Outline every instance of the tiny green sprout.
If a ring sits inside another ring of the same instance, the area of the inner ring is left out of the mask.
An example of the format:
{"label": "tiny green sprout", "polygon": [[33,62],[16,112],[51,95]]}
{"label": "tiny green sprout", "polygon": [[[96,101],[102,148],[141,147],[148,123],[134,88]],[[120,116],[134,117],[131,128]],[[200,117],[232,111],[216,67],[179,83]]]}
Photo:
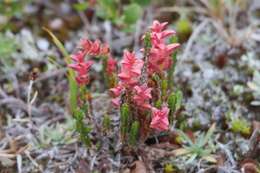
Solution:
{"label": "tiny green sprout", "polygon": [[170,109],[170,110],[174,112],[175,111],[176,101],[177,103],[176,99],[177,100],[176,94],[173,92],[169,95],[168,100],[168,105]]}
{"label": "tiny green sprout", "polygon": [[155,106],[156,108],[160,108],[162,106],[162,102],[160,98],[159,100],[158,100],[155,102]]}
{"label": "tiny green sprout", "polygon": [[161,83],[161,87],[162,97],[165,97],[167,93],[168,83],[168,81],[166,80],[162,80]]}
{"label": "tiny green sprout", "polygon": [[125,103],[121,106],[120,111],[120,117],[121,115],[120,120],[121,122],[120,127],[122,135],[123,136],[125,136],[128,131],[129,114],[129,108],[128,104]]}
{"label": "tiny green sprout", "polygon": [[147,48],[151,48],[152,47],[151,40],[151,36],[150,32],[146,32],[145,34],[144,41],[144,47]]}
{"label": "tiny green sprout", "polygon": [[134,121],[131,127],[129,137],[129,141],[130,145],[135,145],[137,141],[139,129],[139,122],[138,121]]}
{"label": "tiny green sprout", "polygon": [[231,125],[231,130],[235,133],[240,133],[244,135],[249,135],[251,131],[250,124],[244,119],[243,119],[236,118],[232,120]]}
{"label": "tiny green sprout", "polygon": [[164,169],[164,173],[174,173],[175,171],[174,167],[172,166],[174,165],[167,163],[169,164],[165,164]]}
{"label": "tiny green sprout", "polygon": [[92,146],[91,145],[91,141],[89,135],[90,131],[91,133],[92,128],[88,127],[84,122],[83,120],[85,115],[85,111],[81,109],[77,111],[75,111],[74,115],[75,121],[76,119],[75,128],[78,133],[79,133],[81,141],[88,147]]}
{"label": "tiny green sprout", "polygon": [[176,104],[176,98],[177,100],[175,93],[173,92],[169,95],[168,99],[167,103],[168,101],[168,106],[170,110],[169,118],[171,125],[173,121],[173,116],[175,115],[173,115],[176,109],[175,110]]}
{"label": "tiny green sprout", "polygon": [[181,91],[179,90],[177,90],[176,95],[176,106],[175,104],[176,108],[175,106],[176,110],[177,110],[181,108],[182,101],[183,99],[183,95]]}

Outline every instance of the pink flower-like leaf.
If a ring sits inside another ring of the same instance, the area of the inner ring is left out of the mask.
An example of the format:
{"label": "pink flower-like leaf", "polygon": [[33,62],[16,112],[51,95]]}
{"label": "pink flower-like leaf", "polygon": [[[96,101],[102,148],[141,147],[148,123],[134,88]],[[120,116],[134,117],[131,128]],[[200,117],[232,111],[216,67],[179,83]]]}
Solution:
{"label": "pink flower-like leaf", "polygon": [[90,61],[84,61],[83,53],[80,51],[75,54],[71,56],[74,62],[73,64],[69,64],[68,67],[72,69],[77,73],[76,80],[79,85],[87,84],[89,81],[89,77],[88,73],[90,69],[94,62],[89,60]]}
{"label": "pink flower-like leaf", "polygon": [[153,32],[160,32],[165,29],[168,23],[168,22],[161,23],[157,20],[154,20],[152,26],[150,27]]}
{"label": "pink flower-like leaf", "polygon": [[112,74],[112,73],[116,72],[117,65],[117,61],[110,56],[107,61],[107,64],[106,71],[108,74]]}
{"label": "pink flower-like leaf", "polygon": [[125,50],[123,59],[121,63],[121,71],[118,75],[119,78],[124,86],[132,87],[137,83],[139,78],[140,78],[141,72],[144,62],[140,59],[136,58],[134,53],[130,53],[129,51],[126,51]]}
{"label": "pink flower-like leaf", "polygon": [[152,88],[148,88],[146,84],[142,84],[144,85],[138,86],[138,85],[134,87],[135,93],[135,95],[133,97],[134,103],[142,108],[149,109],[151,108],[151,104],[150,106],[149,101],[152,97],[151,94]]}
{"label": "pink flower-like leaf", "polygon": [[113,97],[117,97],[120,96],[121,92],[122,93],[123,88],[119,83],[119,85],[115,87],[110,89],[109,91],[112,93]]}
{"label": "pink flower-like leaf", "polygon": [[80,51],[76,52],[77,53],[71,55],[71,59],[75,62],[81,63],[79,62],[84,62],[85,53],[83,51]]}
{"label": "pink flower-like leaf", "polygon": [[80,47],[85,54],[93,56],[108,55],[110,51],[109,48],[110,47],[106,44],[102,45],[100,41],[98,40],[96,40],[93,42],[87,39],[82,39],[80,42]]}
{"label": "pink flower-like leaf", "polygon": [[169,129],[169,122],[168,120],[169,108],[165,106],[162,109],[152,108],[152,120],[150,124],[150,127],[159,131],[164,131]]}

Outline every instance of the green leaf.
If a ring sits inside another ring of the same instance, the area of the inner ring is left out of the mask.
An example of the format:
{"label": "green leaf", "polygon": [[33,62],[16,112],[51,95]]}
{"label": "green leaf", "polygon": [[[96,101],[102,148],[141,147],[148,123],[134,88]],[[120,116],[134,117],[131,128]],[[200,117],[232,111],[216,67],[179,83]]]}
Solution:
{"label": "green leaf", "polygon": [[176,110],[180,109],[180,108],[182,104],[183,95],[181,91],[179,90],[177,90],[176,95],[176,103],[175,108]]}
{"label": "green leaf", "polygon": [[121,132],[123,136],[127,133],[128,129],[129,113],[129,107],[125,102],[121,107],[120,112],[121,116],[120,114],[120,119],[121,125],[120,123]]}
{"label": "green leaf", "polygon": [[189,136],[184,133],[184,132],[180,130],[176,130],[179,135],[180,138],[182,142],[189,142],[187,143],[191,146],[195,144],[193,142],[189,137]]}
{"label": "green leaf", "polygon": [[139,129],[139,122],[138,121],[134,121],[132,125],[131,126],[129,140],[130,145],[135,145],[137,141]]}
{"label": "green leaf", "polygon": [[158,108],[160,108],[162,104],[162,103],[161,99],[158,99],[155,103],[155,107]]}
{"label": "green leaf", "polygon": [[82,109],[74,111],[74,117],[76,121],[75,126],[76,126],[75,128],[77,132],[78,132],[80,136],[80,140],[88,147],[92,146],[91,145],[91,140],[89,134],[91,132],[92,128],[88,126],[84,123],[85,111]]}
{"label": "green leaf", "polygon": [[173,92],[169,95],[168,100],[168,106],[172,112],[175,112],[176,109],[175,108],[177,100],[177,98],[174,92]]}
{"label": "green leaf", "polygon": [[201,133],[201,135],[200,133],[196,140],[196,145],[200,147],[203,147],[204,140],[205,136],[205,133]]}
{"label": "green leaf", "polygon": [[175,110],[176,106],[176,100],[177,100],[176,96],[174,92],[172,92],[169,96],[167,102],[168,103],[168,107],[170,108],[169,120],[171,124],[173,123],[174,113],[176,109]]}
{"label": "green leaf", "polygon": [[67,64],[70,64],[71,62],[70,57],[68,53],[63,45],[53,33],[47,28],[43,27],[43,30],[47,32],[51,37],[53,41],[58,48],[61,52],[65,58]]}
{"label": "green leaf", "polygon": [[85,11],[88,7],[88,3],[86,2],[79,2],[81,3],[77,3],[73,4],[73,8],[77,10],[78,11]]}
{"label": "green leaf", "polygon": [[125,23],[131,25],[129,24],[133,24],[136,23],[139,18],[141,17],[142,13],[142,9],[138,4],[134,3],[128,5],[124,8],[123,17]]}
{"label": "green leaf", "polygon": [[[77,105],[77,96],[78,88],[77,84],[75,80],[75,74],[73,70],[72,69],[68,69],[68,75],[67,75],[69,82],[69,96],[71,112],[74,113],[72,112],[76,111]],[[72,62],[69,54],[66,50],[64,46],[63,45],[53,33],[48,29],[44,27],[43,26],[43,30],[45,30],[51,37],[54,43],[58,48],[61,52],[65,59],[65,61],[67,65],[71,63]]]}
{"label": "green leaf", "polygon": [[188,158],[190,159],[186,161],[186,164],[190,164],[190,163],[194,162],[197,156],[197,154],[192,154],[190,158]]}
{"label": "green leaf", "polygon": [[208,143],[208,142],[212,136],[216,128],[216,124],[215,123],[213,124],[212,125],[206,134],[206,135],[201,144],[201,146],[203,146]]}
{"label": "green leaf", "polygon": [[119,11],[117,7],[118,6],[117,1],[113,0],[99,0],[98,3],[97,15],[98,16],[104,19],[108,19],[115,23],[117,18],[118,18],[118,11]]}
{"label": "green leaf", "polygon": [[150,4],[151,0],[131,0],[131,2],[136,3],[142,6],[146,6]]}
{"label": "green leaf", "polygon": [[168,81],[166,80],[162,80],[161,83],[161,87],[162,97],[166,96],[167,92],[168,85]]}

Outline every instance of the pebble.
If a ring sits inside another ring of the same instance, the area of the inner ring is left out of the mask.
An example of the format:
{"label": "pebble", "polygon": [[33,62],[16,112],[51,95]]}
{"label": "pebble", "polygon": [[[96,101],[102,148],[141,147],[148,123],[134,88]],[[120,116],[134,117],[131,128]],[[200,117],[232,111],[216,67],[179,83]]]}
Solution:
{"label": "pebble", "polygon": [[50,28],[54,30],[58,30],[63,27],[63,23],[64,24],[62,20],[60,18],[56,18],[52,20],[49,24]]}
{"label": "pebble", "polygon": [[49,43],[46,39],[42,38],[36,41],[38,42],[36,43],[38,48],[43,51],[47,51],[49,47],[50,44]]}

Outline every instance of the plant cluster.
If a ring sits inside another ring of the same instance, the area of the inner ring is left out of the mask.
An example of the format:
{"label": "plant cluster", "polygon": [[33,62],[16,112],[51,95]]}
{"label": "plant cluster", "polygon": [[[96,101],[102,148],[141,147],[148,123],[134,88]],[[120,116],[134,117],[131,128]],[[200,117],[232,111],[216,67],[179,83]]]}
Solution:
{"label": "plant cluster", "polygon": [[84,139],[91,130],[84,125],[83,118],[85,114],[91,122],[92,113],[91,108],[91,95],[86,86],[89,84],[89,71],[93,63],[90,57],[102,57],[104,77],[112,97],[112,103],[116,108],[120,109],[120,120],[121,138],[123,142],[130,141],[130,144],[134,144],[138,141],[144,141],[152,131],[167,131],[171,122],[172,124],[175,111],[180,107],[181,97],[181,91],[175,91],[173,86],[173,74],[176,61],[176,50],[180,45],[175,39],[171,39],[171,43],[167,43],[167,38],[171,37],[174,38],[175,31],[171,30],[166,30],[167,22],[161,23],[155,20],[152,25],[142,38],[145,47],[140,50],[143,54],[142,58],[137,57],[135,53],[127,50],[124,51],[123,58],[120,64],[120,69],[116,61],[112,57],[108,45],[102,44],[98,41],[92,41],[85,39],[81,40],[78,53],[77,52],[70,57],[74,62],[68,65],[76,74],[75,79],[79,87],[79,94],[78,109],[74,112],[78,125],[78,132],[80,132],[82,139],[89,145],[89,139]]}
{"label": "plant cluster", "polygon": [[76,3],[74,4],[74,8],[78,11],[84,11],[86,10],[95,11],[97,17],[107,20],[118,26],[120,26],[124,31],[129,32],[133,31],[135,27],[136,22],[140,19],[143,13],[143,12],[142,8],[147,7],[145,6],[149,5],[151,0],[133,0],[125,2],[124,2],[117,0],[101,0],[97,1],[95,0],[91,0],[87,2],[82,2]]}
{"label": "plant cluster", "polygon": [[201,133],[197,136],[196,140],[191,139],[188,135],[179,130],[178,131],[179,135],[178,140],[183,144],[182,146],[183,148],[178,149],[174,150],[175,155],[178,156],[182,156],[184,160],[185,158],[185,163],[188,164],[192,163],[196,165],[198,161],[197,158],[211,162],[215,163],[216,161],[213,154],[216,151],[217,147],[214,143],[214,139],[212,138],[213,134],[214,133],[216,128],[216,124],[213,124],[209,129],[205,135],[205,133]]}

